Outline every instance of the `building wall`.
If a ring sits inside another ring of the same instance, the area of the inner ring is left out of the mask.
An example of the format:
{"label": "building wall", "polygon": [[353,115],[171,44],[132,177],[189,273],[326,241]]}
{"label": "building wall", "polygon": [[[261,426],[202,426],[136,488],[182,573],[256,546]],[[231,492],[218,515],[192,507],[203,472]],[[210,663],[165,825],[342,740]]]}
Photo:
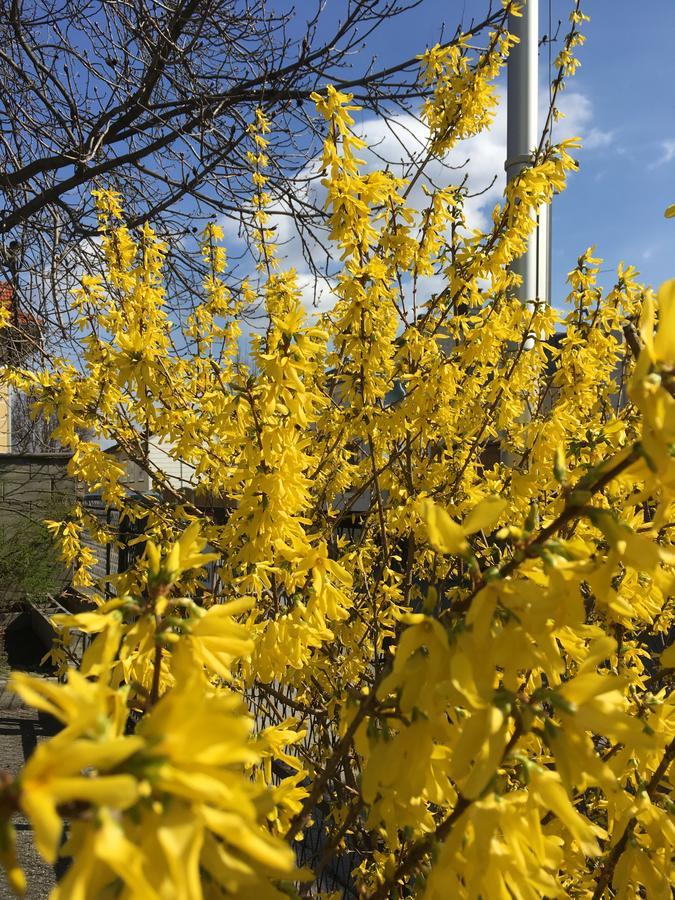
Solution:
{"label": "building wall", "polygon": [[68,502],[74,498],[78,490],[76,483],[69,476],[66,470],[71,454],[24,454],[0,453],[0,519],[7,519],[22,515],[30,515],[32,510],[41,510],[46,506],[52,506],[62,502]]}
{"label": "building wall", "polygon": [[[157,469],[165,475],[171,487],[177,490],[184,490],[189,489],[193,486],[191,478],[193,470],[191,466],[171,455],[172,448],[171,444],[163,443],[155,439],[151,439],[148,450],[149,461],[152,469]],[[124,464],[127,474],[121,481],[128,489],[142,493],[155,491],[160,489],[160,485],[154,483],[154,479],[140,466],[128,457],[125,451],[118,448],[111,448],[108,452],[114,454],[117,459]]]}
{"label": "building wall", "polygon": [[68,574],[58,562],[58,556],[42,523],[45,519],[59,518],[78,494],[78,485],[67,475],[67,466],[70,456],[66,454],[20,454],[0,453],[0,590],[0,601],[22,599],[33,593],[58,594],[66,585]]}

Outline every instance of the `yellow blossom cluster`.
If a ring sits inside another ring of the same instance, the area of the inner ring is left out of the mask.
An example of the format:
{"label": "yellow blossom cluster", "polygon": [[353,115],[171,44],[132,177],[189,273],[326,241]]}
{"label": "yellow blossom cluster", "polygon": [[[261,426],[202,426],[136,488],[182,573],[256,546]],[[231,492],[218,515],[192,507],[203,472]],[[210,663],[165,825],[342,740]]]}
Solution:
{"label": "yellow blossom cluster", "polygon": [[[270,223],[267,183],[272,123],[261,110],[249,130],[258,274],[244,283],[229,276],[222,229],[213,223],[203,233],[204,292],[185,321],[170,321],[162,273],[167,249],[148,224],[134,234],[125,225],[122,199],[109,189],[97,191],[106,276],[83,278],[74,300],[82,333],[82,358],[38,372],[6,368],[3,376],[59,421],[54,435],[72,454],[69,473],[143,529],[132,542],[143,548],[129,568],[93,590],[90,610],[54,619],[61,635],[52,653],[62,676],[60,684],[17,673],[11,683],[25,702],[58,718],[63,730],[39,746],[18,776],[0,781],[0,858],[17,893],[26,887],[14,851],[13,814],[27,815],[44,859],[73,858],[52,897],[170,900],[235,897],[342,896],[345,871],[352,892],[372,898],[670,897],[675,878],[675,697],[675,281],[653,293],[624,265],[609,291],[598,286],[600,261],[589,248],[570,275],[565,311],[516,301],[511,263],[526,247],[539,206],[550,202],[576,167],[569,142],[542,146],[507,189],[485,232],[466,229],[464,184],[426,185],[424,210],[409,205],[411,179],[364,169],[351,96],[330,87],[313,98],[328,130],[323,151],[327,226],[341,268],[334,279],[334,306],[314,319],[306,311],[295,271],[285,271]],[[514,40],[503,27],[477,52],[468,35],[426,52],[421,61],[432,156],[488,125],[494,108],[493,82]],[[111,545],[125,539],[78,506],[66,520],[49,524],[83,588],[94,583],[84,534]],[[114,442],[154,479],[154,494],[142,497],[126,491],[124,465],[104,448]],[[251,338],[251,365],[237,362],[241,318],[253,304],[264,310],[265,327]],[[192,473],[191,491],[180,490],[147,450],[156,441]],[[583,17],[576,6],[560,69],[569,72]],[[74,657],[76,634],[90,639],[82,659]],[[443,288],[423,293],[429,275]]]}

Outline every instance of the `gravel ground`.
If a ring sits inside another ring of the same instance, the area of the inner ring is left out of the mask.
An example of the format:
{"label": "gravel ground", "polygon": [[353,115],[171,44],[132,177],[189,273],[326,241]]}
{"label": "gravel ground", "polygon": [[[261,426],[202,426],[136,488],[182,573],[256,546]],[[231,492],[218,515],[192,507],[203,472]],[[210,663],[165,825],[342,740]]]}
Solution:
{"label": "gravel ground", "polygon": [[[18,697],[6,689],[6,680],[0,681],[0,768],[14,773],[20,768],[38,742],[54,732],[53,724],[34,710],[25,707]],[[17,831],[17,847],[19,860],[26,874],[28,885],[27,900],[46,900],[55,882],[54,870],[41,860],[34,848],[30,826],[25,817],[15,817],[15,824]],[[3,874],[0,878],[0,900],[9,900],[14,897],[8,886]]]}
{"label": "gravel ground", "polygon": [[[22,621],[17,615],[4,612],[0,614],[0,770],[16,773],[30,755],[38,742],[55,733],[58,726],[55,720],[24,705],[18,696],[7,689],[7,677],[11,668],[21,669],[50,678],[45,670],[40,671],[40,658],[44,652],[43,648],[35,643],[35,638],[27,627],[21,627]],[[55,882],[55,873],[52,867],[44,863],[34,849],[30,825],[24,817],[16,816],[14,822],[17,833],[17,848],[19,860],[26,874],[28,888],[26,896],[29,900],[46,900]],[[9,900],[14,897],[2,872],[0,876],[0,900]]]}

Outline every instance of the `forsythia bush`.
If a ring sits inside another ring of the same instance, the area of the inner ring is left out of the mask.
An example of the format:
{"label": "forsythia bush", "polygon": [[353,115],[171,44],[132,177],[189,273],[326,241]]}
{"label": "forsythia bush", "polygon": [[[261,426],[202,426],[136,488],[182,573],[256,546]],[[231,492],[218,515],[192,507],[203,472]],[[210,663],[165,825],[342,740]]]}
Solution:
{"label": "forsythia bush", "polygon": [[[58,417],[57,439],[73,452],[69,473],[130,519],[144,522],[144,550],[88,613],[58,617],[61,683],[15,673],[11,685],[27,704],[56,716],[64,728],[38,747],[18,776],[0,783],[1,857],[16,892],[25,888],[14,852],[13,813],[27,816],[43,859],[73,858],[51,897],[67,900],[322,896],[465,898],[670,897],[675,882],[673,636],[675,493],[675,281],[653,294],[625,267],[608,293],[596,286],[599,263],[588,250],[571,273],[568,313],[514,300],[511,262],[524,251],[537,208],[565,186],[573,143],[543,144],[508,190],[487,234],[463,227],[464,189],[450,185],[431,191],[422,212],[408,207],[409,183],[388,171],[364,172],[348,97],[332,88],[314,99],[328,126],[323,158],[330,238],[341,261],[330,313],[309,318],[293,271],[285,271],[273,240],[266,172],[270,123],[261,111],[249,130],[259,274],[246,282],[229,280],[217,225],[204,231],[204,295],[186,320],[173,325],[166,310],[163,271],[167,249],[148,224],[132,235],[115,192],[96,191],[107,275],[83,278],[75,299],[82,331],[82,359],[56,361],[49,371],[7,370],[4,375]],[[502,28],[482,53],[471,49],[470,35],[424,54],[422,77],[433,90],[424,112],[431,134],[430,154],[440,156],[490,123],[495,105],[493,83],[514,41]],[[78,505],[65,521],[49,523],[80,586],[93,587],[87,531],[103,544],[121,539]],[[124,489],[124,466],[103,448],[114,442],[152,475],[158,491],[143,498]],[[149,440],[192,468],[194,489],[188,496],[153,466]],[[237,362],[241,316],[262,304],[268,327],[252,339],[252,366]],[[572,72],[582,17],[576,6],[559,73]],[[72,638],[78,630],[92,636],[79,668],[73,665]],[[350,874],[348,887],[325,885],[337,859]],[[204,587],[204,565],[217,566],[218,589]],[[443,289],[424,295],[425,277],[442,277]],[[314,856],[302,847],[318,834]]]}

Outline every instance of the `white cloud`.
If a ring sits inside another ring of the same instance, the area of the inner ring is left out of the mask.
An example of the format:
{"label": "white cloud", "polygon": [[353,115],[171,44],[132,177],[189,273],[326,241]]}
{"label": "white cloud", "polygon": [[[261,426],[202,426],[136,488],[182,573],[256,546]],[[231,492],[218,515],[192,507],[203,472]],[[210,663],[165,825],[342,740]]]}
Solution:
{"label": "white cloud", "polygon": [[595,127],[590,130],[583,143],[584,149],[591,150],[600,149],[611,145],[615,137],[615,131],[603,131]]}
{"label": "white cloud", "polygon": [[675,138],[662,140],[660,145],[661,153],[659,157],[652,166],[652,168],[658,166],[670,163],[675,157]]}
{"label": "white cloud", "polygon": [[[616,132],[612,130],[603,130],[594,124],[595,115],[591,99],[581,91],[571,91],[562,94],[559,105],[564,117],[559,120],[554,126],[554,140],[561,140],[576,136],[581,137],[583,149],[587,151],[592,151],[609,146],[615,141]],[[542,121],[547,107],[543,105],[540,109],[540,121]]]}

